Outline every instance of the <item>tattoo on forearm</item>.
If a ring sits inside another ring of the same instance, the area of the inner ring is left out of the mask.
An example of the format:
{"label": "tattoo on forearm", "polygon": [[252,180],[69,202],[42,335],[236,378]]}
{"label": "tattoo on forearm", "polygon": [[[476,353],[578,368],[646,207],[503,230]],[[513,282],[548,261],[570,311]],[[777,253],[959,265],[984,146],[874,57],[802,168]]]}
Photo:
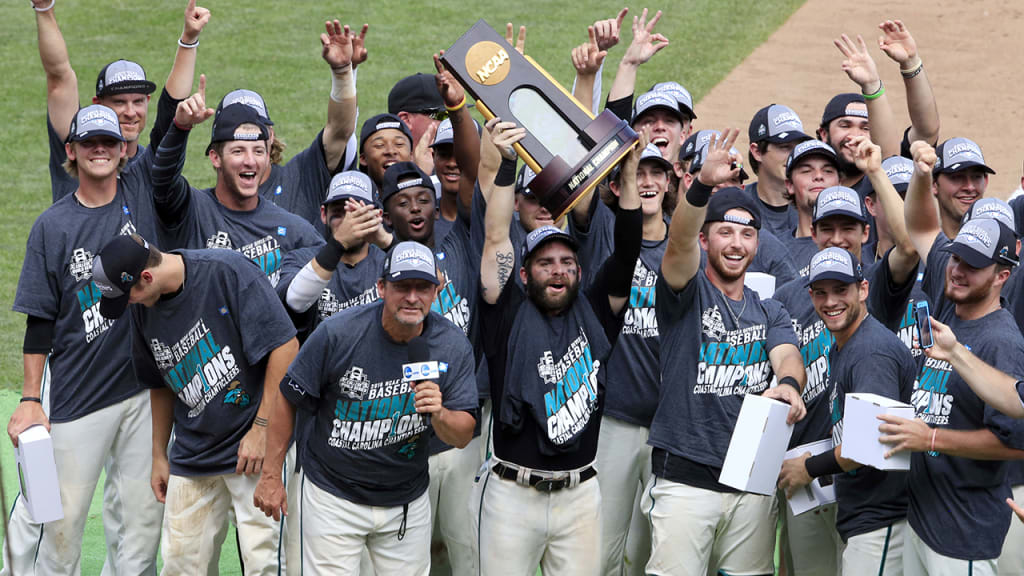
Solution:
{"label": "tattoo on forearm", "polygon": [[497,271],[498,285],[503,287],[510,277],[514,266],[515,260],[513,251],[496,252]]}

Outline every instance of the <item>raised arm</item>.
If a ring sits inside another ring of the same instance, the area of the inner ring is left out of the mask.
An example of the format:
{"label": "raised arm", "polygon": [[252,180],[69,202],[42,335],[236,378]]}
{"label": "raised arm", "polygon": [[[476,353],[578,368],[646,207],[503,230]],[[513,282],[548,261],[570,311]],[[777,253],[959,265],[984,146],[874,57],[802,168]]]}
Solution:
{"label": "raised arm", "polygon": [[906,193],[904,211],[906,230],[922,262],[926,262],[937,236],[941,229],[937,202],[932,193],[932,171],[937,160],[935,149],[923,141],[915,141],[910,145],[914,163],[914,171]]}
{"label": "raised arm", "polygon": [[[344,158],[349,139],[354,134],[357,112],[357,101],[355,79],[353,67],[353,42],[355,35],[346,24],[343,28],[338,20],[324,22],[326,31],[320,35],[323,59],[330,67],[332,75],[332,87],[328,103],[327,120],[322,137],[326,165],[332,173],[338,168]],[[369,26],[364,24],[359,38],[363,41]]]}
{"label": "raised arm", "polygon": [[614,237],[614,250],[605,264],[605,271],[608,275],[604,282],[608,289],[608,299],[611,312],[617,316],[627,304],[633,275],[642,246],[643,218],[636,176],[641,155],[649,140],[648,132],[643,131],[638,142],[621,165],[621,182],[617,215],[615,220]]}
{"label": "raised arm", "polygon": [[[619,43],[622,22],[629,9],[624,7],[616,17],[597,21],[593,25],[595,46],[597,52],[606,52]],[[601,76],[603,68],[603,63],[599,63],[595,72],[589,82],[589,92],[587,86],[581,86],[580,81],[587,81],[582,78],[577,67],[577,74],[573,86],[573,95],[596,115],[600,107],[602,88]],[[574,49],[573,59],[575,65],[576,57]]]}
{"label": "raised arm", "polygon": [[32,5],[36,10],[38,46],[41,62],[46,75],[47,95],[47,111],[51,122],[60,140],[66,140],[72,119],[79,107],[79,97],[76,73],[71,66],[66,45],[55,17],[55,6],[48,0],[32,0]]}
{"label": "raised arm", "polygon": [[516,153],[511,145],[526,136],[525,128],[517,127],[511,122],[501,122],[499,118],[492,118],[485,126],[495,147],[497,147],[502,157],[502,163],[495,179],[490,199],[487,204],[485,219],[485,236],[480,269],[481,294],[485,302],[492,305],[497,302],[502,290],[514,272],[515,262],[514,248],[509,235],[514,209],[514,190]]}
{"label": "raised arm", "polygon": [[646,62],[659,51],[668,46],[669,40],[661,34],[652,32],[663,13],[659,10],[648,22],[647,18],[648,10],[645,8],[639,17],[634,16],[632,24],[632,40],[621,60],[608,97],[610,101],[631,97],[635,90],[636,77],[639,66]]}
{"label": "raised arm", "polygon": [[661,264],[661,273],[668,286],[675,291],[682,290],[696,274],[700,266],[701,254],[699,235],[704,222],[708,202],[714,187],[739,174],[741,158],[729,153],[738,135],[738,129],[726,129],[720,137],[713,134],[707,148],[707,157],[688,191],[683,186],[681,177],[679,192],[680,200],[675,210],[669,227],[668,240]]}
{"label": "raised arm", "polygon": [[895,123],[891,106],[878,73],[876,64],[870,55],[863,37],[858,34],[856,43],[844,33],[833,42],[846,59],[842,62],[842,68],[851,80],[858,85],[865,98],[869,117],[871,140],[881,147],[883,157],[898,155],[900,151],[901,134]]}
{"label": "raised arm", "polygon": [[468,219],[470,213],[480,158],[480,139],[479,134],[466,106],[467,102],[465,91],[459,82],[441,64],[439,54],[433,56],[437,73],[435,77],[438,90],[444,102],[453,126],[453,152],[460,171],[459,209]]}
{"label": "raised arm", "polygon": [[178,103],[173,123],[168,132],[162,140],[154,157],[151,179],[154,204],[158,216],[165,227],[174,228],[181,222],[187,212],[192,188],[182,174],[186,153],[188,135],[193,126],[203,122],[215,114],[214,110],[206,107],[205,100],[206,75],[200,75],[199,92]]}
{"label": "raised arm", "polygon": [[170,97],[176,100],[187,98],[192,92],[199,39],[201,33],[211,16],[210,11],[205,8],[196,6],[196,0],[189,0],[184,13],[184,24],[173,64],[164,87]]}
{"label": "raised arm", "polygon": [[879,39],[879,46],[882,51],[900,66],[900,71],[906,89],[908,110],[911,121],[911,128],[908,137],[910,142],[921,140],[933,146],[937,143],[940,126],[940,120],[935,98],[922,61],[917,52],[916,42],[901,20],[888,20],[878,25],[884,34]]}
{"label": "raised arm", "polygon": [[592,110],[591,105],[597,76],[600,72],[607,51],[598,48],[594,26],[588,26],[588,41],[574,48],[571,52],[571,60],[576,73],[573,89],[573,97],[588,110]]}

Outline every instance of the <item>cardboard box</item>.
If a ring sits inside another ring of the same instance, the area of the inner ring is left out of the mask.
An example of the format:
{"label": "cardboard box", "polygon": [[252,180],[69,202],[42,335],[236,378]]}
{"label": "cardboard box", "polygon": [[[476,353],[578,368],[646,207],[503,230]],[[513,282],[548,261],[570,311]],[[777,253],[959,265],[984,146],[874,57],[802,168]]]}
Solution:
{"label": "cardboard box", "polygon": [[787,447],[794,427],[785,422],[790,408],[788,404],[758,395],[745,395],[720,475],[719,482],[743,491],[767,495],[775,494],[778,477]]}
{"label": "cardboard box", "polygon": [[64,517],[51,437],[43,425],[34,425],[19,434],[15,457],[18,468],[21,491],[28,511],[33,521],[37,523],[44,523],[62,519]]}
{"label": "cardboard box", "polygon": [[910,419],[916,418],[914,407],[896,400],[870,393],[849,393],[845,398],[841,452],[842,457],[853,460],[863,465],[873,467],[880,470],[910,470],[910,452],[901,452],[886,460],[884,453],[892,448],[879,442],[880,433],[878,429],[882,422],[876,418],[883,413]]}
{"label": "cardboard box", "polygon": [[[796,516],[836,501],[836,494],[832,476],[824,476],[813,480],[810,484],[795,492],[792,497],[788,499],[788,504],[793,515]],[[813,456],[835,449],[831,438],[820,441],[804,444],[786,452],[785,459],[797,458],[808,451]]]}
{"label": "cardboard box", "polygon": [[746,272],[744,279],[745,286],[757,292],[761,300],[772,298],[775,291],[776,287],[776,277],[767,273],[757,272]]}

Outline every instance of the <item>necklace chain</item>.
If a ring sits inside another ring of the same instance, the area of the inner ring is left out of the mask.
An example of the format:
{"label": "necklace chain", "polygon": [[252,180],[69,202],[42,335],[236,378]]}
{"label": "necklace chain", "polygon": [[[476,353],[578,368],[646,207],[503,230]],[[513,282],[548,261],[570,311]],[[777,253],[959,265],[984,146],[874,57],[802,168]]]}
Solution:
{"label": "necklace chain", "polygon": [[734,324],[736,330],[740,329],[740,322],[739,318],[744,314],[747,303],[745,292],[742,292],[742,306],[740,311],[738,314],[733,311],[731,304],[731,300],[723,293],[727,309],[733,320]]}

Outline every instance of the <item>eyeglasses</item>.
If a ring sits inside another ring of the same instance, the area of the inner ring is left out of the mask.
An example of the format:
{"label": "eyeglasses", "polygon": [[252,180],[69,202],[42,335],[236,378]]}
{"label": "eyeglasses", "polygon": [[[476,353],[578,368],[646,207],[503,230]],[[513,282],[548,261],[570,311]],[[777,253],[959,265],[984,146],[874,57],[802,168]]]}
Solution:
{"label": "eyeglasses", "polygon": [[425,110],[418,112],[418,113],[429,117],[437,121],[443,121],[447,119],[449,115],[448,111],[445,109],[441,109],[439,110]]}

